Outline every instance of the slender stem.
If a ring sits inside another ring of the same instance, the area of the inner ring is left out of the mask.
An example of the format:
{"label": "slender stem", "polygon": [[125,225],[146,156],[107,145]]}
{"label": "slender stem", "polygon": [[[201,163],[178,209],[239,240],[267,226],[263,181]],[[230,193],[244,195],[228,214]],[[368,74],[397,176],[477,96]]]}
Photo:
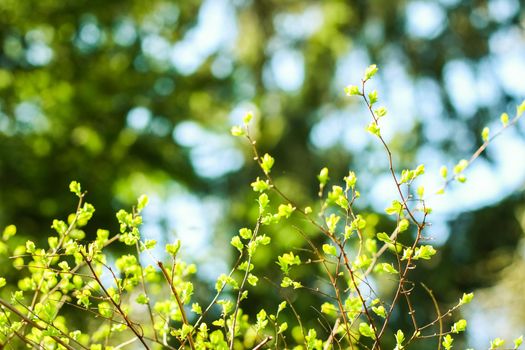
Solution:
{"label": "slender stem", "polygon": [[[8,309],[19,317],[27,324],[29,324],[34,327],[38,329],[43,331],[47,329],[47,328],[40,325],[36,322],[32,320],[28,317],[23,314],[17,309],[9,303],[0,298],[0,305]],[[76,350],[68,344],[63,341],[58,337],[54,336],[50,337],[57,342],[59,344],[70,350]],[[23,341],[27,343],[27,340],[25,339],[25,335],[16,333],[16,335],[20,336]]]}
{"label": "slender stem", "polygon": [[[244,275],[243,279],[239,288],[232,321],[231,335],[230,346],[229,345],[230,350],[233,350],[235,336],[235,332],[237,317],[240,306],[241,299],[244,287],[250,273],[250,267],[252,258],[252,254],[248,254],[247,265]],[[249,242],[254,242],[258,234],[261,222],[261,217],[259,216],[252,236]]]}
{"label": "slender stem", "polygon": [[[431,289],[429,289],[424,283],[420,283],[427,292],[431,298],[435,308],[437,316],[437,318],[439,321],[439,327],[438,350],[441,350],[442,342],[441,342],[443,330],[443,325],[442,318],[439,306],[435,297]],[[417,335],[417,330],[413,333]]]}
{"label": "slender stem", "polygon": [[259,344],[255,346],[252,350],[259,350],[263,348],[267,343],[273,339],[271,336],[268,336],[262,340]]}
{"label": "slender stem", "polygon": [[[190,326],[184,308],[184,306],[174,285],[172,280],[162,262],[158,261],[160,262],[157,263],[169,285],[178,305],[179,309],[181,313],[183,323],[187,326]],[[191,334],[188,334],[187,337],[190,347],[192,350],[196,349]]]}
{"label": "slender stem", "polygon": [[330,333],[329,337],[324,346],[323,350],[329,350],[334,339],[336,334],[337,334],[337,330],[339,326],[340,319],[338,317]]}
{"label": "slender stem", "polygon": [[121,307],[120,304],[115,302],[99,278],[91,263],[91,261],[81,250],[80,253],[93,275],[93,276],[109,300],[119,312],[122,317],[127,325],[138,338],[146,349],[150,349],[145,340],[143,335],[138,332],[135,328],[133,324],[124,311]]}
{"label": "slender stem", "polygon": [[[146,303],[149,315],[152,328],[152,329],[154,333],[154,338],[156,342],[159,342],[158,338],[157,333],[155,329],[155,324],[154,317],[151,306],[145,281],[144,270],[141,265],[141,273],[140,275],[143,292],[147,299],[147,303]],[[140,254],[140,250],[137,241],[136,246],[137,254],[139,255]],[[139,264],[140,262],[140,258],[138,258]]]}
{"label": "slender stem", "polygon": [[[366,316],[369,322],[372,325],[376,339],[378,335],[375,324],[368,310],[365,299],[363,297],[358,287],[354,273],[354,272],[349,263],[348,257],[341,242],[334,237],[329,231],[315,221],[300,208],[276,186],[272,178],[268,172],[264,171],[266,178],[270,182],[272,189],[278,193],[284,200],[294,206],[298,212],[299,212],[335,244],[340,248],[340,251],[344,259],[344,264],[351,278],[353,286],[356,291],[361,302]],[[246,136],[252,147],[254,158],[261,167],[262,169],[262,162],[260,158],[254,141],[246,129]]]}

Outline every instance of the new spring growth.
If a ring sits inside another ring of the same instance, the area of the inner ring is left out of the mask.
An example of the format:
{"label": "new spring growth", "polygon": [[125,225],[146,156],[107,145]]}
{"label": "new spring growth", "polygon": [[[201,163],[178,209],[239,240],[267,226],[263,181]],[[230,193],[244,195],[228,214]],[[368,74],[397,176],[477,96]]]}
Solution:
{"label": "new spring growth", "polygon": [[445,349],[446,350],[450,350],[452,348],[452,344],[454,340],[450,334],[447,334],[443,339],[442,344]]}
{"label": "new spring growth", "polygon": [[487,127],[485,127],[482,131],[481,135],[482,137],[483,142],[488,142],[489,140],[490,129]]}
{"label": "new spring growth", "polygon": [[375,122],[371,122],[367,127],[367,131],[374,135],[378,136],[379,138],[380,134],[380,127]]}
{"label": "new spring growth", "polygon": [[378,69],[377,65],[376,64],[372,64],[366,69],[364,77],[364,81],[366,81],[370,79],[377,73]]}
{"label": "new spring growth", "polygon": [[518,118],[522,116],[521,115],[525,112],[525,99],[517,108],[517,116]]}
{"label": "new spring growth", "polygon": [[247,112],[243,118],[243,123],[246,125],[252,120],[253,116],[253,112],[249,111],[250,112]]}
{"label": "new spring growth", "polygon": [[361,93],[358,86],[352,85],[345,87],[344,90],[347,96],[354,96],[361,95]]}
{"label": "new spring growth", "polygon": [[265,174],[269,174],[273,166],[275,161],[273,157],[272,157],[267,153],[262,157],[260,166],[265,173]]}
{"label": "new spring growth", "polygon": [[468,167],[469,163],[467,160],[463,159],[458,162],[458,163],[454,168],[455,179],[460,182],[463,183],[466,181],[466,176],[461,173]]}
{"label": "new spring growth", "polygon": [[246,135],[246,131],[249,123],[252,120],[253,116],[253,112],[250,111],[245,114],[243,118],[243,122],[244,126],[236,125],[231,128],[230,131],[233,136],[242,136]]}
{"label": "new spring growth", "polygon": [[502,123],[504,127],[508,125],[509,119],[509,115],[506,113],[502,113],[500,117],[501,123]]}
{"label": "new spring growth", "polygon": [[371,106],[377,102],[378,100],[378,94],[377,90],[374,90],[368,94],[369,100],[369,102]]}
{"label": "new spring growth", "polygon": [[320,172],[317,178],[319,181],[319,196],[322,196],[323,190],[329,179],[329,172],[328,168],[324,167]]}

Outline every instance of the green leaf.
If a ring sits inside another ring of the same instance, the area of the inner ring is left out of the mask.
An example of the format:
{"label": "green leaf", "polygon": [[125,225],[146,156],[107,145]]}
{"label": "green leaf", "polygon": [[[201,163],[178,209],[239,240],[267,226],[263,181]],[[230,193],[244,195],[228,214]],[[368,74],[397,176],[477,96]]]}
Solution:
{"label": "green leaf", "polygon": [[382,263],[379,265],[382,271],[387,273],[394,274],[398,274],[398,271],[394,268],[392,264],[388,263]]}
{"label": "green leaf", "polygon": [[374,90],[368,94],[369,100],[370,105],[371,105],[375,104],[378,100],[378,94],[377,90]]}
{"label": "green leaf", "polygon": [[375,339],[375,335],[374,331],[373,326],[363,322],[364,323],[360,323],[359,328],[359,330],[360,334],[366,337],[370,338]]}
{"label": "green leaf", "polygon": [[372,260],[372,259],[365,254],[361,254],[356,257],[353,263],[354,267],[357,268],[364,268],[368,267],[371,264]]}
{"label": "green leaf", "polygon": [[361,95],[361,93],[358,86],[352,85],[344,88],[344,92],[349,96],[354,96]]}
{"label": "green leaf", "polygon": [[525,111],[525,99],[517,108],[517,116],[520,117]]}
{"label": "green leaf", "polygon": [[403,256],[402,254],[401,260],[407,260],[413,256],[414,251],[410,248],[405,248],[403,251]]}
{"label": "green leaf", "polygon": [[396,343],[398,349],[400,349],[402,348],[402,344],[405,340],[405,336],[402,330],[398,330],[395,335]]}
{"label": "green leaf", "polygon": [[[225,321],[224,319],[218,319],[214,321],[213,320],[212,325],[219,327],[224,327]],[[210,334],[210,340],[212,339]],[[213,344],[213,341],[212,342]]]}
{"label": "green leaf", "polygon": [[419,176],[424,174],[425,172],[425,168],[424,164],[421,164],[416,167],[415,172],[416,176]]}
{"label": "green leaf", "polygon": [[278,211],[277,215],[280,217],[289,218],[295,209],[291,204],[287,204],[287,205],[282,204],[278,207]]}
{"label": "green leaf", "polygon": [[239,230],[239,234],[242,238],[247,240],[252,238],[252,230],[248,229],[249,228],[242,228]]}
{"label": "green leaf", "polygon": [[267,325],[268,324],[267,315],[266,311],[263,309],[257,314],[256,319],[257,317],[256,329],[259,330],[263,330]]}
{"label": "green leaf", "polygon": [[482,133],[481,132],[482,139],[484,142],[488,142],[489,140],[490,129],[488,127],[484,127],[486,128],[483,128]]}
{"label": "green leaf", "polygon": [[380,128],[377,123],[373,122],[371,122],[367,127],[367,131],[374,135],[378,136],[379,138],[380,134]]}
{"label": "green leaf", "polygon": [[455,178],[458,182],[463,183],[465,183],[467,180],[466,176],[462,174],[460,174],[455,177]]}
{"label": "green leaf", "polygon": [[252,271],[254,269],[254,265],[250,263],[248,267],[248,261],[245,261],[240,264],[239,265],[238,269],[242,271],[246,271],[249,267],[249,271]]}
{"label": "green leaf", "polygon": [[465,159],[461,159],[454,168],[454,174],[459,174],[464,171],[469,164],[469,162]]}
{"label": "green leaf", "polygon": [[330,233],[334,233],[336,228],[336,226],[340,219],[340,217],[334,214],[331,214],[330,216],[325,219],[328,230]]}
{"label": "green leaf", "polygon": [[521,345],[523,342],[523,335],[521,335],[521,336],[515,339],[514,342],[514,349],[518,349]]}
{"label": "green leaf", "polygon": [[424,196],[425,190],[424,186],[419,186],[416,191],[419,198],[423,198]]}
{"label": "green leaf", "polygon": [[372,307],[372,311],[377,315],[383,318],[386,318],[386,310],[382,305],[377,307]]}
{"label": "green leaf", "polygon": [[462,305],[470,303],[473,299],[474,297],[474,293],[464,293],[462,297],[460,298],[459,305]]}
{"label": "green leaf", "polygon": [[324,167],[320,172],[318,176],[317,177],[320,183],[320,185],[325,186],[329,179],[329,172],[328,168]]}
{"label": "green leaf", "polygon": [[288,326],[287,322],[282,322],[284,323],[280,324],[277,334],[280,334],[287,330]]}
{"label": "green leaf", "polygon": [[283,301],[279,304],[278,309],[278,313],[279,313],[284,310],[287,306],[287,302],[285,301]]}
{"label": "green leaf", "polygon": [[380,107],[374,111],[375,115],[379,118],[386,116],[387,112],[387,108],[383,107]]}
{"label": "green leaf", "polygon": [[2,277],[0,277],[0,288],[4,287],[6,284],[6,279]]}
{"label": "green leaf", "polygon": [[464,319],[462,319],[454,323],[451,329],[451,332],[454,333],[458,333],[463,332],[465,331],[467,326],[467,321]]}
{"label": "green leaf", "polygon": [[247,280],[250,285],[255,286],[256,286],[258,281],[258,277],[250,273],[248,276]]}
{"label": "green leaf", "polygon": [[252,120],[253,116],[253,112],[250,111],[246,113],[243,118],[243,123],[246,124],[247,124]]}
{"label": "green leaf", "polygon": [[352,230],[361,230],[365,228],[367,223],[365,219],[364,219],[359,213],[353,221],[352,221],[350,226]]}
{"label": "green leaf", "polygon": [[337,316],[338,308],[334,305],[328,302],[326,302],[321,305],[321,311],[322,313],[330,316],[335,317]]}
{"label": "green leaf", "polygon": [[263,193],[259,196],[258,201],[261,214],[262,213],[269,203],[269,198],[267,194],[265,193]]}
{"label": "green leaf", "polygon": [[149,200],[148,196],[143,194],[138,198],[137,211],[140,213],[147,205],[149,201]]}
{"label": "green leaf", "polygon": [[269,180],[264,181],[259,179],[259,177],[257,177],[256,181],[252,182],[251,185],[252,189],[256,192],[263,192],[269,189],[270,185],[268,181]]}
{"label": "green leaf", "polygon": [[450,350],[452,348],[452,344],[454,340],[450,334],[447,334],[443,339],[442,344],[445,349],[446,350]]}
{"label": "green leaf", "polygon": [[374,239],[368,238],[365,242],[365,247],[368,252],[372,254],[375,254],[377,251],[377,241]]}
{"label": "green leaf", "polygon": [[294,255],[293,251],[282,255],[278,257],[277,265],[280,266],[281,269],[285,275],[288,275],[290,267],[291,266],[296,265],[300,265],[301,263],[299,256]]}
{"label": "green leaf", "polygon": [[432,256],[436,254],[436,250],[430,245],[423,245],[425,246],[417,247],[415,250],[413,258],[414,260],[421,259],[427,260],[431,259]]}
{"label": "green leaf", "polygon": [[504,345],[505,341],[504,340],[500,338],[496,338],[490,342],[490,350],[496,349]]}
{"label": "green leaf", "polygon": [[409,222],[407,219],[401,219],[399,222],[398,227],[397,225],[398,232],[403,232],[407,230],[409,226],[410,223]]}
{"label": "green leaf", "polygon": [[146,294],[142,293],[140,293],[135,300],[138,304],[144,304],[142,305],[148,304],[149,300],[149,299]]}
{"label": "green leaf", "polygon": [[230,129],[230,133],[234,136],[241,136],[245,135],[245,130],[240,126],[234,126]]}
{"label": "green leaf", "polygon": [[147,248],[148,250],[154,248],[156,246],[157,242],[158,241],[154,240],[149,239],[144,242],[144,246],[146,250]]}
{"label": "green leaf", "polygon": [[375,64],[369,65],[365,72],[364,79],[365,81],[370,79],[377,73],[378,69],[377,65]]}
{"label": "green leaf", "polygon": [[263,171],[267,174],[269,174],[273,166],[275,161],[274,158],[267,153],[262,157],[261,162],[261,167]]}
{"label": "green leaf", "polygon": [[289,277],[285,276],[282,280],[280,286],[284,288],[286,288],[290,286],[292,286],[294,281]]}
{"label": "green leaf", "polygon": [[106,302],[102,302],[97,305],[99,314],[106,318],[111,318],[113,313],[113,309],[110,303]]}
{"label": "green leaf", "polygon": [[167,253],[174,257],[176,256],[181,246],[181,242],[182,241],[178,240],[173,244],[167,244],[165,248]]}
{"label": "green leaf", "polygon": [[69,185],[69,187],[70,191],[76,195],[77,197],[81,197],[81,188],[80,184],[76,181],[71,181]]}
{"label": "green leaf", "polygon": [[322,248],[325,254],[335,256],[337,256],[337,251],[336,247],[330,244],[323,244]]}
{"label": "green leaf", "polygon": [[396,200],[393,200],[390,206],[391,207],[386,208],[385,211],[388,215],[399,215],[402,213],[403,207],[402,203]]}
{"label": "green leaf", "polygon": [[505,128],[508,124],[509,120],[509,115],[506,113],[502,113],[500,117],[501,122]]}
{"label": "green leaf", "polygon": [[388,234],[384,232],[378,232],[376,236],[378,240],[379,240],[386,243],[393,243]]}
{"label": "green leaf", "polygon": [[30,240],[28,240],[25,245],[26,251],[27,253],[31,254],[35,252],[36,247],[34,242]]}
{"label": "green leaf", "polygon": [[240,252],[242,252],[244,247],[244,245],[241,240],[239,236],[235,235],[237,236],[233,236],[230,242],[230,244],[234,247]]}
{"label": "green leaf", "polygon": [[344,180],[348,189],[354,189],[357,181],[357,177],[355,173],[353,171],[349,171],[349,172],[348,176],[344,177]]}
{"label": "green leaf", "polygon": [[9,240],[12,237],[16,234],[17,230],[16,226],[14,225],[9,225],[7,226],[6,226],[3,232],[2,239],[5,241]]}
{"label": "green leaf", "polygon": [[443,166],[441,167],[439,172],[441,177],[445,179],[447,178],[448,174],[448,168],[445,166]]}

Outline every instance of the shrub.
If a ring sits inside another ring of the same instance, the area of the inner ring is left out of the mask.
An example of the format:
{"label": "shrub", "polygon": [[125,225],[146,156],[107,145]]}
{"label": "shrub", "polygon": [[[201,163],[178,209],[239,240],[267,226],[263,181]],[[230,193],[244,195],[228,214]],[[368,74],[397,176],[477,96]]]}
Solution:
{"label": "shrub", "polygon": [[[432,259],[437,250],[424,240],[432,209],[426,205],[427,191],[422,185],[414,189],[414,183],[425,174],[424,164],[400,171],[396,169],[390,149],[381,132],[381,121],[388,115],[386,107],[377,107],[378,95],[376,91],[366,92],[366,84],[378,70],[373,64],[367,69],[360,85],[346,88],[347,95],[360,97],[364,101],[371,118],[367,129],[384,148],[394,186],[398,194],[385,211],[396,224],[392,232],[376,232],[354,206],[360,197],[357,175],[351,171],[340,181],[329,187],[329,169],[323,168],[318,175],[320,205],[314,208],[297,205],[272,179],[272,170],[275,160],[270,154],[260,155],[249,129],[251,114],[245,116],[243,125],[232,127],[232,135],[246,137],[263,174],[250,184],[257,196],[258,217],[252,227],[242,227],[230,242],[238,252],[238,259],[231,271],[218,277],[208,305],[201,305],[193,300],[194,286],[190,279],[197,267],[179,260],[180,240],[165,246],[167,261],[158,261],[151,252],[158,242],[141,238],[142,211],[148,202],[147,196],[141,196],[132,211],[119,210],[116,215],[120,228],[118,235],[99,228],[93,241],[86,240],[85,227],[96,209],[85,201],[85,193],[77,182],[71,182],[70,189],[78,198],[78,208],[65,220],[53,220],[53,234],[47,238],[48,245],[45,249],[30,241],[21,246],[13,246],[16,227],[12,225],[5,228],[0,246],[3,256],[11,256],[12,267],[20,272],[17,284],[0,277],[0,285],[10,297],[0,300],[0,341],[4,347],[16,347],[25,344],[29,347],[48,349],[119,349],[131,344],[138,348],[198,349],[285,348],[322,350],[333,347],[356,349],[381,349],[387,337],[396,349],[415,348],[418,340],[434,338],[437,349],[452,349],[455,335],[466,330],[467,321],[463,319],[448,320],[459,308],[473,300],[472,292],[459,296],[456,304],[443,312],[430,288],[410,281],[409,275],[423,261]],[[260,247],[271,244],[272,237],[262,233],[267,225],[285,225],[292,215],[302,217],[318,234],[314,237],[298,230],[308,249],[297,251],[291,250],[273,257],[282,274],[277,284],[286,290],[310,289],[293,274],[301,265],[315,273],[321,270],[330,287],[324,294],[324,303],[317,306],[330,326],[330,330],[307,328],[288,297],[271,309],[260,309],[251,319],[241,308],[248,301],[250,288],[257,288],[259,277],[256,272],[253,259]],[[452,182],[466,182],[466,169],[500,132],[516,123],[525,110],[525,102],[518,107],[516,115],[511,121],[506,113],[501,116],[502,129],[491,135],[487,127],[482,132],[483,145],[467,160],[460,160],[450,173],[446,167],[440,169],[443,186],[432,194],[442,194]],[[415,287],[424,289],[434,304],[436,315],[431,322],[423,324],[417,319],[411,300],[411,292]],[[391,317],[401,302],[406,302],[412,325],[411,329],[391,329]],[[391,298],[374,289],[372,281],[393,280],[396,286]],[[108,252],[108,246],[123,245],[127,253],[113,257]],[[76,309],[85,322],[77,323],[67,317],[65,310]],[[490,342],[490,350],[503,347],[504,341],[498,338]],[[286,312],[296,320],[293,325],[281,316]],[[218,306],[221,311],[216,318],[209,311]],[[523,339],[519,336],[511,347],[517,349]]]}

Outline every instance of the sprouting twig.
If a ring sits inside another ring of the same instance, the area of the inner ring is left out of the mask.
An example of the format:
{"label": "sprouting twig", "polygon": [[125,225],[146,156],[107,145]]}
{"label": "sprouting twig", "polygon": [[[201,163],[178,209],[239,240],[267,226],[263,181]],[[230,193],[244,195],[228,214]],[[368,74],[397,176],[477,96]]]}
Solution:
{"label": "sprouting twig", "polygon": [[[182,320],[183,322],[186,326],[190,326],[184,309],[184,306],[174,285],[172,280],[162,262],[158,261],[160,262],[157,263],[160,268],[162,273],[167,281],[175,298],[181,313]],[[187,338],[191,349],[194,350],[195,346],[191,334],[188,334]]]}
{"label": "sprouting twig", "polygon": [[[437,318],[439,321],[439,327],[438,346],[438,350],[441,350],[441,342],[443,330],[443,325],[442,318],[439,306],[435,297],[431,289],[430,289],[423,283],[421,283],[422,286],[427,292],[431,298],[435,308],[437,316]],[[417,329],[414,334],[417,334]]]}
{"label": "sprouting twig", "polygon": [[262,349],[264,345],[265,345],[274,338],[270,337],[272,336],[267,336],[267,337],[263,339],[260,343],[255,346],[252,350],[258,350]]}

